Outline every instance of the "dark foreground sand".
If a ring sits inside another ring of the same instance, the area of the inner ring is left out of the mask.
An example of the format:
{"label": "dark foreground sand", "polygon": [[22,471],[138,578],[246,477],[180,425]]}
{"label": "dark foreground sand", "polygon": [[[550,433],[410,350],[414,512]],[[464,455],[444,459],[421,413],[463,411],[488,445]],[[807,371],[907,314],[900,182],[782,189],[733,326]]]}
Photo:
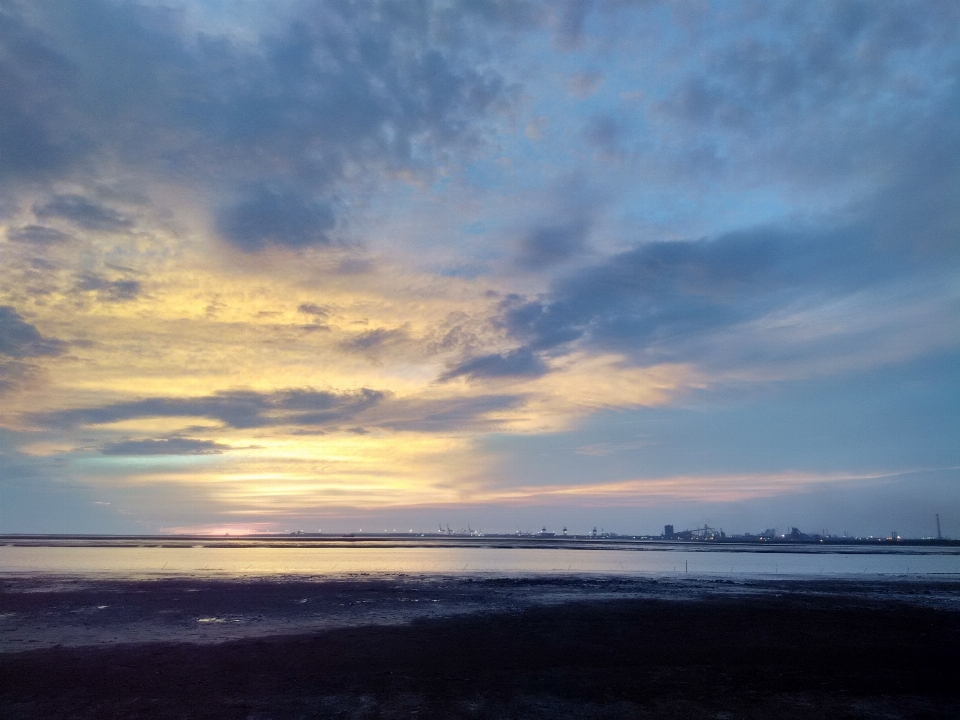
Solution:
{"label": "dark foreground sand", "polygon": [[171,579],[135,582],[7,579],[0,581],[0,718],[398,718],[403,717],[532,718],[650,717],[655,718],[959,718],[960,714],[960,585],[948,582],[857,583],[850,581],[709,582],[568,578],[356,578],[324,583],[300,579],[249,581]]}

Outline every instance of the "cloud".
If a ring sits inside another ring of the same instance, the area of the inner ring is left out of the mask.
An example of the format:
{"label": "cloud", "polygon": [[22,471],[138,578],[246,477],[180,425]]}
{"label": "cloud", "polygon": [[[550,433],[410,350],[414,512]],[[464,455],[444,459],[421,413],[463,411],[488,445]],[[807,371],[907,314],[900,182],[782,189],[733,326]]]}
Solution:
{"label": "cloud", "polygon": [[879,88],[889,82],[895,53],[927,43],[937,35],[935,23],[956,21],[957,10],[944,5],[925,13],[904,12],[904,7],[842,3],[826,3],[816,8],[794,4],[787,13],[768,12],[756,15],[751,24],[768,29],[768,34],[725,33],[722,25],[706,15],[700,28],[716,38],[703,61],[687,71],[656,109],[675,119],[697,125],[745,129],[804,110],[823,113],[836,101],[845,102],[854,94],[869,101]]}
{"label": "cloud", "polygon": [[591,145],[604,152],[612,154],[617,150],[617,145],[623,133],[623,129],[617,121],[609,115],[595,115],[589,122],[584,132],[585,138]]}
{"label": "cloud", "polygon": [[520,244],[519,252],[515,262],[522,268],[528,270],[538,270],[562,263],[583,252],[585,248],[590,224],[583,218],[577,218],[567,223],[537,228],[524,237]]}
{"label": "cloud", "polygon": [[312,199],[302,193],[278,191],[261,186],[246,193],[241,201],[220,211],[217,227],[222,236],[237,247],[247,251],[261,250],[266,244],[277,244],[292,247],[303,247],[313,245],[327,245],[331,243],[330,232],[334,229],[336,222],[333,209],[329,202]]}
{"label": "cloud", "polygon": [[[625,353],[640,365],[668,361],[708,363],[728,369],[805,362],[826,369],[841,358],[859,357],[862,363],[888,362],[956,343],[956,294],[950,279],[960,260],[960,207],[956,190],[960,176],[960,132],[950,120],[960,108],[960,93],[955,84],[924,94],[923,106],[903,105],[914,112],[882,115],[883,122],[818,136],[815,142],[798,131],[797,145],[783,148],[807,156],[798,163],[832,162],[828,156],[863,159],[871,167],[883,168],[883,182],[861,187],[851,200],[839,197],[816,212],[797,212],[774,223],[721,232],[700,238],[654,241],[639,239],[634,247],[555,279],[547,292],[537,296],[508,296],[502,304],[498,325],[532,352],[565,352],[575,347]],[[875,67],[873,77],[855,74],[844,49],[834,71],[864,84],[863,91],[871,97],[890,81],[889,58]],[[767,88],[769,102],[795,91],[779,85]],[[927,17],[913,42],[930,42]],[[739,137],[729,128],[722,137],[733,143]],[[843,103],[842,91],[821,89]]]}
{"label": "cloud", "polygon": [[[527,23],[523,2],[510,9],[497,3],[467,3],[454,12],[438,4],[364,0],[348,3],[323,0],[303,0],[285,17],[282,11],[241,38],[226,29],[195,31],[182,12],[130,2],[71,1],[4,4],[0,33],[5,48],[0,89],[0,179],[84,179],[129,170],[143,183],[171,181],[194,191],[208,207],[221,237],[242,251],[255,252],[270,245],[297,248],[334,245],[364,196],[401,175],[431,176],[458,154],[471,152],[482,140],[485,121],[507,105],[515,93],[491,65],[474,62],[487,34]],[[58,218],[90,230],[117,232],[131,229],[135,220],[82,194],[62,194],[34,206],[38,218]]]}
{"label": "cloud", "polygon": [[7,236],[11,241],[41,245],[51,245],[63,243],[70,239],[70,235],[49,227],[36,225],[29,225],[18,228],[8,229]]}
{"label": "cloud", "polygon": [[572,75],[568,81],[568,89],[571,95],[579,99],[585,99],[597,91],[604,81],[604,75],[594,72],[579,72]]}
{"label": "cloud", "polygon": [[458,377],[467,377],[475,379],[482,379],[512,377],[537,377],[545,374],[550,370],[542,359],[527,348],[520,348],[508,352],[491,354],[473,358],[465,361],[440,376],[440,382],[446,382]]}
{"label": "cloud", "polygon": [[304,314],[310,315],[319,320],[325,319],[329,316],[330,312],[329,308],[311,303],[303,303],[298,306],[298,311]]}
{"label": "cloud", "polygon": [[688,32],[673,52],[697,54],[698,62],[679,64],[662,74],[646,110],[657,138],[657,165],[701,184],[708,176],[756,183],[794,181],[804,190],[850,180],[871,184],[893,167],[904,147],[932,130],[923,124],[941,124],[949,134],[949,111],[938,106],[945,97],[954,93],[960,6],[948,3],[919,7],[901,4],[853,3],[841,2],[769,4],[761,13],[739,8],[724,17],[708,12],[687,13]]}
{"label": "cloud", "polygon": [[33,380],[36,374],[36,368],[28,363],[23,362],[0,357],[0,393],[6,392],[10,390],[24,385]]}
{"label": "cloud", "polygon": [[558,5],[558,15],[556,23],[556,31],[555,42],[561,49],[570,50],[578,48],[582,41],[587,17],[593,6],[593,0],[566,0]]}
{"label": "cloud", "polygon": [[39,218],[43,219],[58,218],[67,220],[87,230],[110,232],[119,232],[131,229],[134,224],[133,220],[113,209],[92,201],[84,196],[72,195],[57,195],[47,203],[34,205],[33,212]]}
{"label": "cloud", "polygon": [[66,343],[58,339],[45,337],[32,325],[24,320],[12,306],[0,306],[0,393],[29,383],[35,379],[39,369],[33,364],[24,360],[34,358],[59,356],[66,350]]}
{"label": "cloud", "polygon": [[162,439],[145,439],[120,441],[105,444],[101,450],[103,455],[130,456],[175,455],[203,455],[218,454],[233,449],[229,446],[213,441],[201,440],[176,436]]}
{"label": "cloud", "polygon": [[51,113],[57,113],[59,109],[50,100],[50,94],[68,90],[71,77],[70,63],[58,52],[45,44],[43,34],[29,26],[13,7],[5,4],[0,10],[0,44],[4,49],[4,56],[0,63],[3,80],[0,84],[0,158],[0,182],[16,179],[37,180],[65,170],[79,153],[78,143],[70,132],[60,132],[50,127],[46,121]]}
{"label": "cloud", "polygon": [[310,332],[323,331],[330,331],[331,327],[325,323],[331,312],[330,308],[317,305],[313,303],[301,303],[298,307],[299,312],[311,317],[313,322],[309,324],[299,325],[300,329]]}
{"label": "cloud", "polygon": [[[26,418],[38,426],[59,430],[161,418],[205,418],[219,421],[226,427],[239,430],[282,428],[292,434],[322,435],[327,432],[342,431],[358,435],[359,430],[382,429],[409,432],[444,433],[495,429],[506,422],[499,414],[523,407],[527,399],[521,394],[488,394],[466,397],[396,397],[388,393],[364,388],[355,391],[335,392],[300,388],[264,393],[249,391],[233,391],[193,398],[153,397],[88,407],[29,414]],[[209,454],[229,451],[234,448],[213,442],[174,435],[169,437],[117,441],[103,445],[102,453],[112,455]]]}
{"label": "cloud", "polygon": [[93,274],[82,275],[77,284],[77,289],[84,292],[96,292],[100,301],[111,302],[122,302],[136,299],[140,294],[142,289],[140,281],[128,280],[118,280],[112,281]]}
{"label": "cloud", "polygon": [[367,425],[408,432],[448,433],[467,430],[474,431],[487,431],[502,428],[506,423],[496,415],[519,408],[525,403],[525,397],[515,394],[490,394],[471,397],[400,399],[382,406]]}
{"label": "cloud", "polygon": [[340,347],[348,351],[364,354],[376,354],[388,347],[404,343],[410,339],[406,330],[402,328],[389,329],[385,328],[379,328],[361,333],[340,343]]}
{"label": "cloud", "polygon": [[43,337],[35,327],[24,320],[12,306],[0,306],[0,355],[18,359],[56,356],[62,354],[66,344],[59,340]]}
{"label": "cloud", "polygon": [[[649,242],[556,280],[550,293],[538,298],[507,297],[501,305],[500,325],[529,352],[586,347],[599,351],[624,352],[643,364],[671,361],[703,361],[725,334],[765,318],[773,318],[811,307],[825,306],[894,283],[915,264],[895,248],[884,251],[872,242],[869,228],[856,226],[831,230],[762,228],[696,240]],[[752,330],[751,351],[756,351],[765,341],[759,328]],[[833,341],[839,346],[843,333],[833,332]],[[820,346],[815,350],[829,357],[831,349]],[[913,270],[927,272],[922,262]]]}
{"label": "cloud", "polygon": [[227,391],[208,396],[186,398],[154,397],[85,408],[79,408],[32,415],[34,421],[47,426],[64,428],[112,423],[145,418],[176,417],[208,418],[219,421],[228,427],[248,429],[261,427],[312,426],[345,421],[382,402],[387,396],[384,392],[363,388],[356,391],[345,392],[321,391],[310,389],[293,389],[267,393],[248,391]]}
{"label": "cloud", "polygon": [[[444,456],[442,476],[454,495],[463,472],[503,481],[481,449],[484,433],[546,437],[598,416],[632,428],[628,438],[569,439],[573,459],[605,458],[602,467],[650,461],[654,449],[632,452],[638,423],[656,423],[651,407],[742,402],[743,394],[782,393],[785,379],[892,366],[901,358],[959,345],[957,270],[960,257],[958,11],[950,4],[730,3],[713,13],[703,3],[607,0],[526,3],[496,0],[289,0],[278,4],[162,3],[133,0],[0,0],[0,209],[7,235],[0,290],[0,386],[25,385],[67,347],[39,332],[70,327],[78,355],[57,361],[45,392],[5,396],[4,418],[30,420],[71,447],[61,455],[225,453],[215,465],[244,478],[252,507],[276,487],[267,477],[315,485],[323,464],[355,463],[380,486],[397,466],[394,455],[422,442]],[[157,465],[85,457],[87,478],[101,467],[130,477]],[[241,435],[270,436],[263,452],[225,454]],[[419,457],[395,497],[409,497],[429,474]],[[782,433],[791,441],[821,424],[822,406]],[[210,487],[200,463],[186,461],[183,486]],[[354,497],[377,496],[356,474],[345,482]],[[818,440],[800,458],[821,462],[825,442]],[[546,461],[539,447],[524,457],[539,473]],[[866,461],[846,449],[825,462]],[[720,423],[730,434],[769,426]],[[283,389],[292,382],[353,390]],[[878,443],[905,437],[891,425]],[[468,463],[448,449],[472,447]],[[875,391],[893,393],[898,374]],[[702,433],[685,436],[703,452]]]}

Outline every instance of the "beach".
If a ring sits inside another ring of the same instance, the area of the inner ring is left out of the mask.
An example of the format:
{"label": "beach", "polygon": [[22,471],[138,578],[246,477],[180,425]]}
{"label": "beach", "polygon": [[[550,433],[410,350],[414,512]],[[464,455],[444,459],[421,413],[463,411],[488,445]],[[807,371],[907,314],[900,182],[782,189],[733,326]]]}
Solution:
{"label": "beach", "polygon": [[157,578],[136,580],[65,577],[4,577],[0,588],[0,716],[7,718],[215,717],[220,718],[347,718],[762,717],[951,718],[960,715],[956,672],[960,664],[960,586],[955,579],[854,580],[585,577],[360,576],[345,578]]}

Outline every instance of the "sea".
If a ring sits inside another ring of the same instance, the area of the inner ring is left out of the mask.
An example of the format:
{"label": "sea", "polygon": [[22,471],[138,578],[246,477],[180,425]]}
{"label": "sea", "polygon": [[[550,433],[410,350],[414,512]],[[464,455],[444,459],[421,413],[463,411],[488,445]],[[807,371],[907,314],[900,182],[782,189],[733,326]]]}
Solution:
{"label": "sea", "polygon": [[960,547],[923,545],[785,545],[571,541],[463,541],[326,539],[318,542],[275,539],[239,539],[229,540],[152,538],[126,539],[0,538],[0,576],[61,576],[114,578],[209,577],[298,577],[333,578],[363,575],[484,575],[489,576],[584,575],[660,577],[673,576],[747,578],[804,578],[827,577],[960,579]]}

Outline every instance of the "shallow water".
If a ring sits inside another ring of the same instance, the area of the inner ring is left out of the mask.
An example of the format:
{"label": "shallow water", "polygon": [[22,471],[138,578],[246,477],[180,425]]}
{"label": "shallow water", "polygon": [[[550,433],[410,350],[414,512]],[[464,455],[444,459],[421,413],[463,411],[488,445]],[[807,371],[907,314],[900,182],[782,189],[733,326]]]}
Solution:
{"label": "shallow water", "polygon": [[575,547],[377,546],[271,546],[243,545],[228,547],[192,546],[21,546],[11,545],[0,546],[0,575],[46,574],[137,578],[162,576],[229,577],[309,576],[334,578],[365,573],[399,575],[495,574],[500,575],[591,574],[659,577],[676,575],[741,577],[894,576],[939,577],[960,575],[960,551],[954,548],[907,548],[831,547],[765,548],[743,547],[733,549],[683,545],[618,547]]}

